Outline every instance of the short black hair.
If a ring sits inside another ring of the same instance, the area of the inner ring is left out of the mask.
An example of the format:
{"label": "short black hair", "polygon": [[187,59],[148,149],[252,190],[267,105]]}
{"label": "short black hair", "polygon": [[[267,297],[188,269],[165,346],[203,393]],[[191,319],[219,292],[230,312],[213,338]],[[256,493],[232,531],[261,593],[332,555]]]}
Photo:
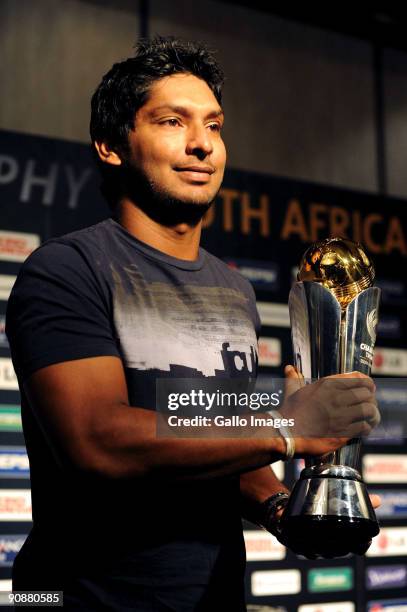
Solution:
{"label": "short black hair", "polygon": [[128,133],[134,126],[135,114],[147,101],[150,88],[159,79],[177,73],[189,73],[206,81],[220,105],[224,78],[223,72],[214,55],[204,44],[183,40],[173,37],[158,37],[151,39],[141,39],[135,47],[135,56],[115,64],[105,75],[92,97],[91,109],[90,133],[92,141],[105,142],[118,153],[128,150]]}

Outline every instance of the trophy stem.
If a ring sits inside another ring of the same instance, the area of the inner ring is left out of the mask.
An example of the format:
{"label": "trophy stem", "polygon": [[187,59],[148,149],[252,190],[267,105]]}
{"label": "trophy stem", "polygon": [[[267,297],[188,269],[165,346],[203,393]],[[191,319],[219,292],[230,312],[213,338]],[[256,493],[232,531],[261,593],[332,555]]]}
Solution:
{"label": "trophy stem", "polygon": [[339,338],[340,354],[340,366],[339,373],[345,373],[346,361],[346,348],[347,344],[346,339],[347,341],[346,335],[347,337],[346,330],[346,313],[342,311],[341,315],[340,330]]}

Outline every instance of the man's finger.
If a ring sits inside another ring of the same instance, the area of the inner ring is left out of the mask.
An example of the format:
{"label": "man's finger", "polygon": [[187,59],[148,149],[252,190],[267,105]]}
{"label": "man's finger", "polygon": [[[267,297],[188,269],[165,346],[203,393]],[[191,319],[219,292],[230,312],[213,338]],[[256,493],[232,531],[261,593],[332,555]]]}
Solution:
{"label": "man's finger", "polygon": [[351,373],[332,375],[328,376],[320,380],[330,381],[330,385],[331,384],[337,388],[345,390],[356,388],[366,387],[373,393],[376,388],[374,381],[369,377],[365,375],[361,375],[357,376],[358,372],[353,372]]}
{"label": "man's finger", "polygon": [[369,425],[373,428],[377,426],[381,420],[381,416],[377,404],[374,402],[365,402],[356,405],[350,406],[349,409],[350,415],[352,415],[352,422],[363,420],[367,421]]}
{"label": "man's finger", "polygon": [[335,401],[336,405],[348,406],[374,401],[375,397],[373,393],[366,387],[356,387],[351,389],[343,390],[339,389],[336,394]]}
{"label": "man's finger", "polygon": [[373,507],[374,509],[378,508],[381,504],[381,499],[379,495],[375,494],[369,494],[370,499]]}
{"label": "man's finger", "polygon": [[[346,425],[339,431],[335,431],[335,438],[344,438],[351,439],[369,435],[374,427],[364,420],[358,420],[360,421],[353,422]],[[330,435],[325,437],[331,437]]]}

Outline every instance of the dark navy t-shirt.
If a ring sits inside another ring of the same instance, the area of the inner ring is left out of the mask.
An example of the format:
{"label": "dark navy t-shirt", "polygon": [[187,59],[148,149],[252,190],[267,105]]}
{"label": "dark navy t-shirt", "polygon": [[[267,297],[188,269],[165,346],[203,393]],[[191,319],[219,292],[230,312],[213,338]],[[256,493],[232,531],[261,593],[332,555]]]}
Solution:
{"label": "dark navy t-shirt", "polygon": [[257,364],[257,338],[259,323],[253,290],[248,282],[215,257],[200,248],[198,260],[192,262],[170,257],[136,239],[111,218],[86,229],[47,242],[34,252],[24,264],[9,299],[6,329],[21,390],[23,427],[30,463],[34,527],[13,568],[15,589],[64,589],[71,607],[153,610],[204,610],[225,596],[231,610],[242,610],[244,550],[239,509],[239,483],[237,477],[220,478],[184,484],[132,479],[113,480],[69,469],[59,463],[25,397],[23,383],[38,369],[60,362],[96,356],[118,356],[124,364],[130,405],[154,410],[156,377],[256,377]]}

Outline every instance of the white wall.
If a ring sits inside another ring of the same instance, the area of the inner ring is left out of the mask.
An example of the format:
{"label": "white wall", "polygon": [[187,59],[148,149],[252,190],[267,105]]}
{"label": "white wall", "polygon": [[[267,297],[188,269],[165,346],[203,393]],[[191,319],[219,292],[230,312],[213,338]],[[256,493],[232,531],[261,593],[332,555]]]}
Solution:
{"label": "white wall", "polygon": [[73,140],[88,141],[90,98],[101,77],[115,61],[130,55],[138,34],[138,2],[132,2],[133,10],[118,10],[120,2],[105,5],[79,0],[1,0],[0,5],[0,79],[1,87],[0,128]]}

